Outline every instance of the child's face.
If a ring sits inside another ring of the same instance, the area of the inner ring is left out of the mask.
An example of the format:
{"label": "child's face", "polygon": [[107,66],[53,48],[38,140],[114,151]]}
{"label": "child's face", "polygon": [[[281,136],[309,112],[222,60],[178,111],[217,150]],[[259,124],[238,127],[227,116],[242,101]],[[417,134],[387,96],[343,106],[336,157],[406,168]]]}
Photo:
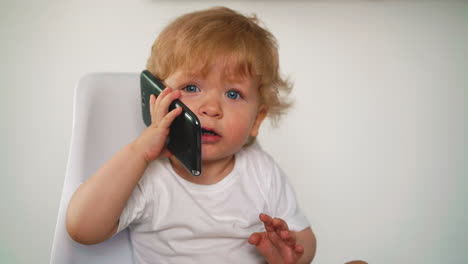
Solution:
{"label": "child's face", "polygon": [[257,136],[258,130],[266,114],[266,108],[260,104],[258,85],[256,80],[248,77],[232,79],[225,76],[222,63],[214,63],[205,76],[179,71],[174,72],[165,79],[165,83],[174,90],[181,90],[182,94],[180,100],[190,108],[197,116],[201,122],[202,130],[202,157],[203,161],[214,161],[228,157],[239,151],[246,142],[250,136]]}

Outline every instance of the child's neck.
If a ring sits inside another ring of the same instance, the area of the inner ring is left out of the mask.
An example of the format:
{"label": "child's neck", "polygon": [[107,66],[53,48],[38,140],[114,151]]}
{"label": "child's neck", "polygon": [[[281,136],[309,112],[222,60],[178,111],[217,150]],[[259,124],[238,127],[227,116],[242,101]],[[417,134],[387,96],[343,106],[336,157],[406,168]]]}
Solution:
{"label": "child's neck", "polygon": [[202,161],[202,172],[200,176],[195,176],[191,175],[175,157],[171,157],[169,160],[175,172],[180,176],[186,180],[196,184],[207,185],[215,184],[223,179],[233,170],[235,161],[234,155],[229,156],[220,160],[212,161]]}

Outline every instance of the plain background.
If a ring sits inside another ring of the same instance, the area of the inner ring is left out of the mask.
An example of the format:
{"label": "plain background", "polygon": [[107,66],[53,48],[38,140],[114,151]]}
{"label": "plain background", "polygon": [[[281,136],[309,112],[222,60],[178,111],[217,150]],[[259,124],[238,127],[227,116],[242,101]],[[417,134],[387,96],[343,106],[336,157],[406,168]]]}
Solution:
{"label": "plain background", "polygon": [[66,166],[71,133],[73,92],[76,83],[85,73],[97,71],[138,72],[144,69],[151,46],[159,31],[173,18],[183,13],[223,4],[247,14],[255,13],[279,39],[282,72],[296,83],[292,96],[296,103],[276,128],[266,124],[261,131],[260,141],[289,175],[304,211],[310,220],[318,240],[318,249],[314,263],[342,263],[354,259],[362,259],[372,263],[468,263],[468,233],[467,183],[468,143],[467,93],[468,89],[468,3],[464,1],[220,1],[107,0],[103,1],[3,0],[0,4],[0,114],[1,118],[0,255],[0,263],[48,263]]}

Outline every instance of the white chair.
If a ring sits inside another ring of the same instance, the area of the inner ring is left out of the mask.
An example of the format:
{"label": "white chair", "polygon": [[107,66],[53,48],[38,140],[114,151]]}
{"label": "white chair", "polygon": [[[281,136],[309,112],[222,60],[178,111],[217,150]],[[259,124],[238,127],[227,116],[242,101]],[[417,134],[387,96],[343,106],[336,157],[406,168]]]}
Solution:
{"label": "white chair", "polygon": [[77,243],[70,238],[65,227],[65,219],[68,203],[75,189],[91,175],[106,161],[121,148],[136,138],[145,128],[141,115],[139,73],[91,73],[83,77],[79,82],[75,90],[72,134],[66,174],[61,199],[51,256],[50,264],[82,264],[133,263],[129,232],[125,230],[106,242],[95,245],[88,246]]}

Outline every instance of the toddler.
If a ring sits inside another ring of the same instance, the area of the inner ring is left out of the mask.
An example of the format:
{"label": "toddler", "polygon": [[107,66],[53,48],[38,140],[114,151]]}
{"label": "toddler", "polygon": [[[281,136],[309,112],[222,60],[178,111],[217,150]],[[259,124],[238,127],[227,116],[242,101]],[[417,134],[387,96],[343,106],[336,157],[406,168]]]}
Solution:
{"label": "toddler", "polygon": [[[68,232],[75,241],[84,244],[94,244],[107,240],[125,228],[129,228],[136,263],[264,263],[310,263],[315,253],[316,241],[308,222],[297,204],[295,194],[284,173],[275,162],[254,140],[266,115],[276,120],[288,106],[281,97],[281,91],[288,91],[291,87],[280,77],[277,45],[274,36],[259,25],[256,17],[247,17],[231,9],[219,7],[191,13],[181,16],[166,27],[155,41],[147,66],[148,70],[163,81],[167,87],[158,97],[150,96],[150,107],[152,124],[137,138],[117,153],[76,190],[68,206],[66,224]],[[202,124],[202,175],[193,177],[165,147],[170,125],[181,112],[181,107],[168,112],[169,104],[178,98],[196,114]]]}

